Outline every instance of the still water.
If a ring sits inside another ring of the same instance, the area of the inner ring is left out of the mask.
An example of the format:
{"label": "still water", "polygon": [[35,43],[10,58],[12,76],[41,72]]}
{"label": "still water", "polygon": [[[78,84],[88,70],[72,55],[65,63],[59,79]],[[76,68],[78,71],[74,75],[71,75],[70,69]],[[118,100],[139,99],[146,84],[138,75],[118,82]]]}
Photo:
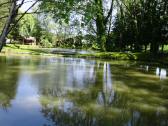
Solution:
{"label": "still water", "polygon": [[122,61],[108,61],[92,60],[72,58],[55,57],[35,56],[0,56],[0,126],[168,126],[168,79],[167,75],[168,70],[166,66],[162,67],[155,64],[153,65],[146,63]]}

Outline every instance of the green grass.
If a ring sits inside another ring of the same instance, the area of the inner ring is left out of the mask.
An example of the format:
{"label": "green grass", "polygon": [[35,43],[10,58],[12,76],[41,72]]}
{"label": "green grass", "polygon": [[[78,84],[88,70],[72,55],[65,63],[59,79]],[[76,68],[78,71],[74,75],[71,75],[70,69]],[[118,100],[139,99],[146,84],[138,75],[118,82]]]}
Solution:
{"label": "green grass", "polygon": [[115,52],[97,52],[99,53],[87,54],[80,54],[76,55],[77,57],[90,58],[94,58],[107,59],[122,60],[136,60],[137,58],[134,54],[130,53]]}
{"label": "green grass", "polygon": [[164,47],[164,51],[167,52],[168,52],[168,45],[165,45]]}
{"label": "green grass", "polygon": [[38,47],[40,46],[29,45],[25,45],[13,44],[9,44],[7,45],[3,48],[2,53],[9,54],[27,54],[36,55],[47,54],[51,54],[48,52],[50,51],[46,49],[44,50],[45,49]]}
{"label": "green grass", "polygon": [[126,53],[122,52],[97,52],[99,53],[87,54],[80,54],[76,55],[77,57],[84,58],[91,58],[106,59],[121,60],[132,60],[143,61],[154,62],[158,62],[164,64],[168,64],[168,53],[160,54],[155,55],[151,53],[144,53],[146,52],[140,53],[128,53],[124,52]]}
{"label": "green grass", "polygon": [[[167,53],[165,50],[165,53],[163,54],[159,53],[161,54],[154,55],[148,52],[146,53],[144,52],[140,53],[122,52],[97,52],[90,54],[77,54],[73,55],[74,57],[83,58],[93,58],[104,59],[121,60],[135,60],[144,61],[153,62],[157,62],[168,65],[168,45],[167,47],[166,45],[164,49],[167,50]],[[45,49],[38,46],[27,45],[9,44],[3,48],[2,52],[6,54],[23,54],[40,55],[44,55],[42,54],[49,55],[57,55],[55,54],[51,54],[50,49]],[[62,54],[62,56],[71,56],[71,54]]]}

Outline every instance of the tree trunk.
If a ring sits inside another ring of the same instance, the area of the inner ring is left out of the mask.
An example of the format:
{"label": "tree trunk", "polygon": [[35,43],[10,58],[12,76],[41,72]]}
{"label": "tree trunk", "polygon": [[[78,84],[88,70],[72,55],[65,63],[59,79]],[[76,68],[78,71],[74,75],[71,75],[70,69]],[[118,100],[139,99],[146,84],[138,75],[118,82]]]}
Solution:
{"label": "tree trunk", "polygon": [[111,28],[112,24],[112,18],[113,8],[114,0],[112,0],[111,7],[109,13],[110,15],[110,13],[112,14],[108,17],[111,18],[109,20],[109,24],[107,37],[106,44],[106,49],[107,51],[111,51],[112,49],[112,41],[110,39],[110,34],[111,30],[112,26]]}
{"label": "tree trunk", "polygon": [[133,51],[133,44],[131,44],[130,47],[130,51]]}
{"label": "tree trunk", "polygon": [[145,52],[147,52],[147,45],[145,43]]}
{"label": "tree trunk", "polygon": [[156,54],[159,52],[159,44],[157,43],[151,43],[150,50],[151,53]]}
{"label": "tree trunk", "polygon": [[162,44],[162,50],[161,48],[162,51],[162,55],[164,51],[164,44]]}
{"label": "tree trunk", "polygon": [[95,0],[96,4],[98,8],[97,9],[96,21],[97,33],[97,40],[99,44],[102,51],[106,51],[106,27],[104,23],[105,17],[104,19],[103,8],[102,0]]}
{"label": "tree trunk", "polygon": [[123,46],[123,35],[121,31],[120,34],[119,38],[120,36],[119,41],[119,48],[120,52],[121,52],[123,48],[122,44]]}
{"label": "tree trunk", "polygon": [[15,12],[16,6],[16,2],[12,2],[11,9],[10,7],[10,12],[5,25],[4,26],[3,30],[0,37],[0,52],[1,52],[6,40],[6,36],[7,37],[10,26],[13,20],[13,17]]}
{"label": "tree trunk", "polygon": [[107,41],[108,39],[106,35],[106,27],[109,19],[112,15],[113,9],[113,4],[114,0],[111,1],[111,6],[109,11],[106,17],[105,18],[103,7],[103,0],[95,0],[95,3],[97,7],[96,20],[97,34],[97,38],[98,44],[99,44],[102,51],[106,51]]}
{"label": "tree trunk", "polygon": [[135,50],[135,52],[139,52],[141,49],[140,44],[139,46],[138,42],[135,42],[134,52]]}

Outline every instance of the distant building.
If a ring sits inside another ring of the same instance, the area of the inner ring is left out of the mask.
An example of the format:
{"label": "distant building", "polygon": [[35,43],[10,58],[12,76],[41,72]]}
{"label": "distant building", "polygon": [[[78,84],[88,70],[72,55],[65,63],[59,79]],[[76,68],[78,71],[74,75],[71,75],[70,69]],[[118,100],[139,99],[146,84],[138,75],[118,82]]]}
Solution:
{"label": "distant building", "polygon": [[27,38],[23,38],[23,44],[26,45],[36,45],[36,38],[34,37],[29,37]]}
{"label": "distant building", "polygon": [[7,38],[5,42],[6,44],[10,44],[11,43],[11,39],[9,39]]}

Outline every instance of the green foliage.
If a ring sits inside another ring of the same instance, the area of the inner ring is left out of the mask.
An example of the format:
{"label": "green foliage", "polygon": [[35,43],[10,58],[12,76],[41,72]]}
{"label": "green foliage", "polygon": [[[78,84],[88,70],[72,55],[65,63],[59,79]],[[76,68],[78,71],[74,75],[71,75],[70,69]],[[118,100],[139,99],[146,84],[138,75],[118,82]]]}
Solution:
{"label": "green foliage", "polygon": [[[112,0],[112,3],[114,2],[116,9],[117,13],[115,16],[115,20],[113,20],[113,28],[111,32],[108,28],[112,22],[109,18],[112,14],[110,13],[111,9],[106,7],[105,0],[91,0],[87,1],[79,0],[44,0],[39,3],[39,7],[43,12],[38,18],[31,14],[26,15],[21,21],[15,30],[10,34],[14,37],[19,36],[19,35],[23,37],[35,36],[40,43],[44,47],[50,47],[83,48],[92,47],[95,49],[100,49],[103,51],[143,51],[143,47],[146,50],[149,45],[152,53],[157,53],[159,50],[159,46],[162,46],[168,44],[168,4],[167,0],[116,0]],[[91,36],[94,36],[95,39],[89,40],[83,35],[83,31]],[[113,3],[111,4],[112,10],[114,10]],[[1,12],[3,16],[3,11],[0,7]],[[82,36],[82,38],[79,37]]]}
{"label": "green foliage", "polygon": [[100,53],[86,54],[81,54],[77,56],[79,57],[83,57],[87,58],[85,57],[90,58],[88,57],[93,58],[106,59],[121,60],[136,60],[137,59],[136,55],[135,55],[131,53],[125,53],[111,52],[113,53],[109,52],[100,52]]}
{"label": "green foliage", "polygon": [[51,48],[52,47],[52,43],[51,45],[50,41],[48,37],[44,35],[45,36],[42,35],[40,39],[40,44],[41,42],[42,47]]}
{"label": "green foliage", "polygon": [[43,0],[39,6],[41,9],[45,11],[54,14],[52,15],[55,20],[58,21],[63,21],[59,19],[64,19],[64,22],[68,22],[69,21],[70,13],[71,12],[73,7],[75,4],[75,0],[64,0],[66,1],[58,0]]}
{"label": "green foliage", "polygon": [[43,29],[42,31],[41,25],[39,21],[35,15],[31,14],[26,14],[20,21],[13,29],[8,36],[9,38],[17,41],[22,38],[25,37],[23,38],[29,37],[31,36],[36,37],[37,42],[39,42]]}
{"label": "green foliage", "polygon": [[[32,36],[35,37],[38,44],[41,44],[42,47],[52,47],[52,38],[53,36],[48,29],[41,28],[43,27],[41,23],[43,22],[39,21],[38,17],[32,14],[28,14],[24,16],[19,23],[13,30],[10,35],[12,39],[12,36],[14,40],[19,40],[20,36],[22,37],[20,38],[24,37],[28,37]],[[17,36],[17,39],[14,38]]]}
{"label": "green foliage", "polygon": [[166,9],[168,6],[167,0],[148,0],[150,1],[143,0],[139,0],[135,1],[131,0],[125,0],[120,3],[121,4],[118,3],[119,8],[114,25],[114,30],[113,28],[115,40],[115,46],[119,48],[121,50],[125,50],[126,46],[130,46],[135,51],[141,51],[143,46],[151,45],[151,52],[156,53],[158,52],[159,46],[160,45],[166,44],[168,40],[168,36],[166,35],[168,32],[167,28],[168,24],[167,15],[168,10]]}
{"label": "green foliage", "polygon": [[102,50],[102,51],[106,51],[106,46],[105,48],[106,42],[106,36],[104,34],[101,38],[101,44],[102,48],[101,46]]}
{"label": "green foliage", "polygon": [[[88,31],[92,29],[92,34],[93,36],[93,31],[97,33],[97,43],[98,43],[100,48],[105,51],[106,49],[105,50],[106,36],[105,38],[107,22],[106,21],[106,16],[104,11],[105,9],[103,5],[104,1],[102,0],[92,0],[88,1],[78,0],[64,0],[66,1],[58,0],[44,0],[40,5],[41,11],[42,9],[45,13],[46,11],[46,15],[49,13],[55,21],[60,23],[61,25],[63,21],[64,22],[68,24],[71,21],[73,21],[73,25],[75,25],[84,28],[84,27],[88,27]],[[74,17],[76,15],[80,18],[76,20],[75,21]],[[96,28],[93,26],[95,23],[96,27]],[[79,21],[80,19],[80,23]],[[107,8],[106,9],[107,11]],[[96,23],[95,22],[96,20]]]}
{"label": "green foliage", "polygon": [[30,14],[26,15],[22,18],[22,19],[19,24],[19,34],[22,36],[26,37],[33,36],[33,35],[36,31],[38,29],[35,28],[36,22],[36,20],[34,16]]}
{"label": "green foliage", "polygon": [[[6,21],[9,10],[9,6],[10,6],[10,4],[4,4],[4,3],[8,2],[9,0],[0,0],[0,34],[4,26],[5,22]],[[3,4],[3,5],[2,5]]]}

